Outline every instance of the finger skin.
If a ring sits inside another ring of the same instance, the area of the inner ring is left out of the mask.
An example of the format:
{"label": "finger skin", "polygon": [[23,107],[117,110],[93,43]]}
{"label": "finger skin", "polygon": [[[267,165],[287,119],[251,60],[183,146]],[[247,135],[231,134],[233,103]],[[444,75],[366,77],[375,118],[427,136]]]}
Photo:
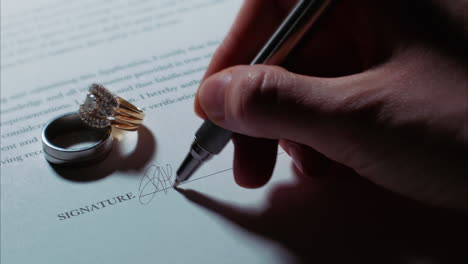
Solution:
{"label": "finger skin", "polygon": [[332,161],[322,154],[311,148],[305,145],[299,144],[295,142],[287,140],[281,140],[280,143],[281,146],[292,159],[296,169],[300,172],[301,175],[313,177],[323,177],[328,175],[328,170],[332,165]]}
{"label": "finger skin", "polygon": [[266,184],[271,177],[276,161],[278,149],[278,141],[273,140],[254,138],[238,134],[234,134],[233,141],[235,147],[234,164],[234,174],[237,185],[247,188],[257,188]]}

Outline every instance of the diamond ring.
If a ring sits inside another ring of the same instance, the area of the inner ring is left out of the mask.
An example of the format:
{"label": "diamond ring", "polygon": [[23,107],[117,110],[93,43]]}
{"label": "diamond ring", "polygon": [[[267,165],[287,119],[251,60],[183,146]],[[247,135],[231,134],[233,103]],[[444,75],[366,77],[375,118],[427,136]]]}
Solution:
{"label": "diamond ring", "polygon": [[115,95],[102,85],[98,84],[92,84],[90,87],[87,95],[84,104],[80,105],[79,114],[82,121],[91,127],[100,128],[111,126],[124,130],[132,131],[136,131],[143,121],[145,114],[142,110],[134,105],[118,96]]}

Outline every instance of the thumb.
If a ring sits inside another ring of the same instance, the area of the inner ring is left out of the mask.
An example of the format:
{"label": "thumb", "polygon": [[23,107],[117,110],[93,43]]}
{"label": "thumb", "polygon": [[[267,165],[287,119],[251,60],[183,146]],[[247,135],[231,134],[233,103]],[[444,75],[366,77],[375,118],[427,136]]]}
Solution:
{"label": "thumb", "polygon": [[218,125],[232,131],[253,137],[276,139],[286,139],[310,146],[323,153],[321,149],[329,151],[331,146],[326,142],[332,141],[338,144],[336,137],[342,138],[342,132],[349,123],[344,116],[339,114],[343,112],[342,106],[354,92],[353,87],[363,87],[359,85],[350,85],[352,78],[357,78],[354,82],[358,82],[358,76],[332,79],[310,77],[292,73],[282,68],[274,66],[254,65],[256,66],[238,66],[227,69],[211,76],[202,83],[198,92],[197,101],[202,111],[199,115],[206,117]]}

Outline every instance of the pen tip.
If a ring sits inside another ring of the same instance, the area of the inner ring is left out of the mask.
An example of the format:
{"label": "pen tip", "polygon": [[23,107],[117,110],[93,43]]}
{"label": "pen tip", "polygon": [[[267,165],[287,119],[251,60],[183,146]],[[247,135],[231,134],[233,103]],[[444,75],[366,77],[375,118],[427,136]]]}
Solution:
{"label": "pen tip", "polygon": [[173,185],[174,188],[177,188],[180,183],[181,182],[177,179],[176,179]]}

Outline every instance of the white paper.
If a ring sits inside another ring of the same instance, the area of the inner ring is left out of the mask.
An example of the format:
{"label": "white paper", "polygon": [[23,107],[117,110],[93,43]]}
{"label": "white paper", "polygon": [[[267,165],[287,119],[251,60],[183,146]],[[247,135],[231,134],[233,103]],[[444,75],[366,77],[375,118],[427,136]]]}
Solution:
{"label": "white paper", "polygon": [[[190,201],[164,184],[175,177],[175,172],[188,150],[196,130],[202,122],[193,112],[193,96],[213,52],[228,30],[241,4],[240,0],[150,0],[68,1],[46,0],[38,1],[2,0],[1,31],[1,263],[290,263],[292,259],[285,250],[275,243],[251,233],[226,219]],[[110,156],[93,170],[80,168],[73,172],[57,171],[48,164],[43,156],[40,135],[42,126],[57,115],[77,110],[85,97],[88,86],[94,82],[102,83],[115,93],[145,110],[148,115],[140,132],[115,134],[116,142]],[[266,187],[256,190],[242,189],[235,184],[232,175],[232,148],[230,144],[222,153],[199,170],[192,181],[184,186],[224,202],[259,214],[263,211],[267,194],[278,182],[291,181],[288,157],[280,154],[274,178]],[[158,188],[146,184],[148,179],[160,176],[161,184]]]}

